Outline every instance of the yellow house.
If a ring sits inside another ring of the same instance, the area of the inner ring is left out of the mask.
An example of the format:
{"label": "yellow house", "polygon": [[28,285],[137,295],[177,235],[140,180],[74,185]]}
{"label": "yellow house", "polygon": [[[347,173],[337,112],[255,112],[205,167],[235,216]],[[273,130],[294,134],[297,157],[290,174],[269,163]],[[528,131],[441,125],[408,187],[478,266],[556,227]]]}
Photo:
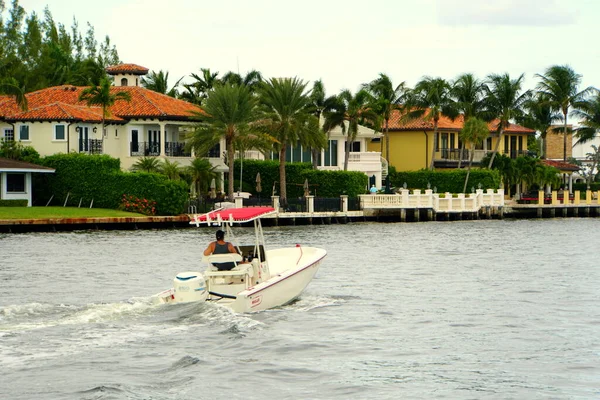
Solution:
{"label": "yellow house", "polygon": [[[402,113],[396,109],[389,120],[389,138],[390,146],[389,165],[393,166],[399,171],[417,170],[429,167],[434,143],[434,131],[433,122],[422,118],[414,119],[410,121],[401,121]],[[467,166],[470,157],[469,144],[461,154],[462,143],[459,134],[463,126],[463,117],[460,116],[454,120],[442,116],[438,122],[437,143],[434,159],[434,168],[457,168],[460,160],[462,168]],[[527,154],[527,137],[535,134],[534,130],[515,124],[511,124],[504,131],[498,151],[513,158]],[[474,164],[478,163],[489,152],[494,150],[498,137],[497,129],[498,119],[489,123],[490,135],[474,152]],[[380,140],[386,141],[382,135],[381,139],[372,139],[368,146],[368,151],[378,151],[381,147]],[[386,153],[385,148],[381,155],[385,157]]]}

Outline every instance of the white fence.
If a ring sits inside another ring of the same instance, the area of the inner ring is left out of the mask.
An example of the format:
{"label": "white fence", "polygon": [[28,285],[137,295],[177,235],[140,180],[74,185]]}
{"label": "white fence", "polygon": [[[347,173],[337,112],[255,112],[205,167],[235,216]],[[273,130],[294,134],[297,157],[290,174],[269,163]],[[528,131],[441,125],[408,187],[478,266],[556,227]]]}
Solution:
{"label": "white fence", "polygon": [[385,195],[386,194],[364,195],[360,195],[361,209],[402,208],[431,208],[438,212],[452,212],[477,211],[483,207],[488,206],[499,207],[504,205],[504,190],[499,188],[496,192],[492,189],[483,190],[479,189],[474,193],[466,195],[461,193],[454,196],[450,193],[439,194],[429,190],[422,191],[414,189],[412,194],[406,189],[397,194]]}

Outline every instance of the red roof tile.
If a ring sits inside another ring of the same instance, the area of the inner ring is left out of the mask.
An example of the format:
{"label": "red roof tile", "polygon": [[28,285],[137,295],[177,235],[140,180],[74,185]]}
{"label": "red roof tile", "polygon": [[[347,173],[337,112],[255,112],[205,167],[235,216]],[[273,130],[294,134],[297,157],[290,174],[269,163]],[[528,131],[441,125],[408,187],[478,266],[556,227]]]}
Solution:
{"label": "red roof tile", "polygon": [[111,75],[121,74],[125,74],[144,75],[148,73],[149,69],[139,65],[135,64],[128,63],[128,64],[123,63],[106,68],[107,73]]}
{"label": "red roof tile", "polygon": [[556,160],[552,160],[546,159],[541,161],[548,166],[554,167],[562,171],[578,171],[580,168],[576,165],[567,162]]}
{"label": "red roof tile", "polygon": [[[28,102],[28,111],[23,113],[19,110],[13,97],[0,97],[0,117],[9,120],[33,120],[44,121],[69,120],[93,122],[101,120],[101,107],[89,107],[85,102],[79,101],[80,93],[86,88],[67,85],[63,85],[40,90],[26,95]],[[116,92],[125,91],[129,93],[132,101],[118,100],[109,110],[109,120],[118,121],[134,118],[155,118],[165,120],[186,120],[197,113],[202,113],[201,108],[193,104],[140,87],[111,87],[111,91]]]}
{"label": "red roof tile", "polygon": [[[393,131],[414,131],[433,130],[434,128],[432,120],[427,120],[423,117],[402,121],[403,115],[400,110],[394,110],[391,115],[389,123],[389,129]],[[449,130],[460,131],[462,128],[464,123],[464,119],[463,115],[459,115],[456,119],[452,120],[446,116],[441,116],[438,122],[438,129],[443,130]],[[535,130],[530,129],[516,124],[510,124],[508,128],[504,130],[504,133],[512,133],[535,134]],[[494,120],[487,124],[489,125],[490,132],[496,132],[499,121],[498,120]]]}

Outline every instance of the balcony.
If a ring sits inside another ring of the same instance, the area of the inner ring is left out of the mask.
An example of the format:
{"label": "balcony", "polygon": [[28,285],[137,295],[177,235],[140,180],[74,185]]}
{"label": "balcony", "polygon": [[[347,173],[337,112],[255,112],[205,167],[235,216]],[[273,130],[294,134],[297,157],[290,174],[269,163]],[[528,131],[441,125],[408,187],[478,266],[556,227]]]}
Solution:
{"label": "balcony", "polygon": [[[161,156],[161,144],[157,142],[130,142],[130,155],[142,157],[149,156]],[[185,149],[185,143],[181,142],[165,142],[165,155],[171,157],[191,157],[191,152]]]}
{"label": "balcony", "polygon": [[102,139],[78,139],[78,145],[79,153],[92,154],[103,154],[103,143]]}

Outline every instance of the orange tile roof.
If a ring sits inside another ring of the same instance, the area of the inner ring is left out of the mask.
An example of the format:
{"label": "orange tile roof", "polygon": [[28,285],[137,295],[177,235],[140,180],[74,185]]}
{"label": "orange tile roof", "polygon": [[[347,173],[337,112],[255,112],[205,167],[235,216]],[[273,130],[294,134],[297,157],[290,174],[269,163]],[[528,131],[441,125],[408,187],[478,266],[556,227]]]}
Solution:
{"label": "orange tile roof", "polygon": [[107,73],[111,75],[120,74],[126,74],[128,73],[136,75],[144,75],[148,73],[149,69],[139,65],[130,63],[127,64],[123,63],[117,65],[111,66],[106,68]]}
{"label": "orange tile roof", "polygon": [[567,162],[556,160],[552,160],[546,159],[541,161],[548,166],[554,167],[562,171],[576,171],[580,169],[578,166]]}
{"label": "orange tile roof", "polygon": [[[101,107],[89,107],[85,102],[79,101],[80,93],[87,87],[79,87],[68,85],[63,85],[44,89],[26,94],[28,105],[28,111],[20,112],[12,95],[7,98],[0,97],[0,118],[13,121],[22,120],[51,121],[63,120],[68,121],[83,121],[90,122],[101,121]],[[201,113],[202,109],[195,105],[145,88],[144,87],[111,87],[111,91],[116,92],[124,91],[129,93],[132,101],[118,100],[109,110],[109,121],[117,122],[137,118],[156,118],[162,120],[187,120],[196,113]]]}
{"label": "orange tile roof", "polygon": [[[427,120],[423,117],[405,121],[402,120],[403,115],[400,110],[394,110],[391,115],[389,122],[389,129],[392,131],[412,131],[433,130],[434,128],[432,120]],[[460,131],[464,124],[464,119],[463,115],[459,115],[456,119],[452,120],[445,116],[441,116],[438,122],[438,129],[443,130],[449,130]],[[535,130],[531,129],[515,124],[510,124],[508,128],[504,130],[504,133],[512,133],[535,134]],[[494,120],[488,123],[490,132],[496,132],[499,120]]]}

